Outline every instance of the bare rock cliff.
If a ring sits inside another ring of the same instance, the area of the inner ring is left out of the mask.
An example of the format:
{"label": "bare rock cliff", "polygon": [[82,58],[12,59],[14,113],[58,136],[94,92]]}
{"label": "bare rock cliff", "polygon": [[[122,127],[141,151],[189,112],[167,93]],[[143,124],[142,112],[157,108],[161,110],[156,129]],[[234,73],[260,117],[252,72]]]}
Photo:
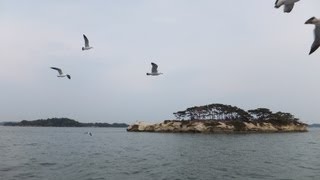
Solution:
{"label": "bare rock cliff", "polygon": [[217,121],[201,120],[185,121],[169,120],[163,121],[165,122],[154,124],[150,124],[143,122],[138,122],[129,126],[126,131],[133,132],[171,132],[175,133],[177,132],[208,133],[212,133],[245,132],[307,132],[307,124],[299,122],[282,123],[266,121],[258,122],[249,122],[251,121],[246,122],[233,120],[231,121]]}

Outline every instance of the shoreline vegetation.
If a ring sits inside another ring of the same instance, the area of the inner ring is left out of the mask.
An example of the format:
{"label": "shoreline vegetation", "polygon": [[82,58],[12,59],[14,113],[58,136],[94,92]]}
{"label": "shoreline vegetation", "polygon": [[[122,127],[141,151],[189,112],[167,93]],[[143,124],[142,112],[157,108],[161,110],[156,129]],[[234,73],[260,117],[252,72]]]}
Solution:
{"label": "shoreline vegetation", "polygon": [[3,122],[2,125],[5,126],[13,126],[32,127],[120,127],[125,128],[123,127],[128,127],[128,124],[122,123],[111,123],[113,124],[105,123],[83,123],[76,121],[72,119],[66,118],[51,118],[47,119],[43,119],[27,121],[28,120],[23,120],[19,122]]}
{"label": "shoreline vegetation", "polygon": [[207,105],[190,107],[183,111],[180,111],[173,113],[176,118],[175,120],[166,120],[162,123],[150,124],[143,122],[138,122],[129,126],[126,131],[133,132],[174,132],[207,133],[221,133],[244,132],[307,132],[308,125],[300,121],[291,114],[283,112],[276,112],[274,113],[270,110],[266,108],[259,108],[246,111],[235,106],[220,104],[211,104]]}

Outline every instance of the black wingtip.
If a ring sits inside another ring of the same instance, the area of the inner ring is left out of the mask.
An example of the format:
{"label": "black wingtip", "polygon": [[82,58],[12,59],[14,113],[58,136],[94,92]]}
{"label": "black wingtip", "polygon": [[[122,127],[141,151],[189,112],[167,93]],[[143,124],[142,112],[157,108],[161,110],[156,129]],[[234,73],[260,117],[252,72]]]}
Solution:
{"label": "black wingtip", "polygon": [[315,52],[319,47],[319,46],[316,46],[312,47],[309,53],[310,56],[313,52]]}
{"label": "black wingtip", "polygon": [[315,51],[310,51],[309,54],[310,55]]}
{"label": "black wingtip", "polygon": [[315,19],[314,15],[313,17],[309,18],[305,23],[306,24],[311,24],[313,19]]}
{"label": "black wingtip", "polygon": [[278,1],[279,0],[276,0],[275,3],[275,8],[278,8],[281,7],[277,5]]}

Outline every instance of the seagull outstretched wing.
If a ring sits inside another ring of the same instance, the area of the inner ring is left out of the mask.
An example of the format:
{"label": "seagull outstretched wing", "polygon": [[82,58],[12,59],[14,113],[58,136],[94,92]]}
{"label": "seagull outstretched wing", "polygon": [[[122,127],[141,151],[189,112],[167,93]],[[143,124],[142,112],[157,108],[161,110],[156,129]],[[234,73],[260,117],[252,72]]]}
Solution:
{"label": "seagull outstretched wing", "polygon": [[314,41],[311,47],[311,49],[309,55],[311,54],[319,48],[320,44],[320,25],[316,25],[314,31]]}
{"label": "seagull outstretched wing", "polygon": [[84,39],[85,43],[85,47],[89,47],[89,41],[87,37],[83,34]]}
{"label": "seagull outstretched wing", "polygon": [[151,72],[153,73],[157,73],[158,72],[157,67],[158,69],[158,65],[152,62],[151,64],[152,66]]}
{"label": "seagull outstretched wing", "polygon": [[51,67],[51,69],[57,70],[59,74],[60,75],[64,74],[63,73],[61,69],[56,67]]}
{"label": "seagull outstretched wing", "polygon": [[294,6],[294,3],[290,4],[286,4],[284,7],[284,12],[288,13],[291,12]]}

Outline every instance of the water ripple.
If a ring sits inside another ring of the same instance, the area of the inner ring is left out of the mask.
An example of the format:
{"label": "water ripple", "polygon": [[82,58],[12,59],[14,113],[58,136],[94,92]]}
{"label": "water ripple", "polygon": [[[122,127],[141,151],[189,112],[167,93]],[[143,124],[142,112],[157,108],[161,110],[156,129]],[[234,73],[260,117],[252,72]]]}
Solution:
{"label": "water ripple", "polygon": [[[135,179],[144,180],[153,179],[157,180],[174,179],[223,179],[227,180],[236,179],[287,180],[318,179],[320,170],[319,153],[320,145],[315,137],[320,137],[320,129],[316,129],[307,133],[269,134],[227,134],[177,134],[145,133],[127,133],[125,129],[83,128],[18,128],[0,127],[0,136],[11,141],[0,141],[1,153],[5,154],[0,157],[0,169],[1,179],[66,179],[70,180],[83,179],[91,180],[114,179]],[[94,133],[93,137],[82,135],[88,131]]]}

